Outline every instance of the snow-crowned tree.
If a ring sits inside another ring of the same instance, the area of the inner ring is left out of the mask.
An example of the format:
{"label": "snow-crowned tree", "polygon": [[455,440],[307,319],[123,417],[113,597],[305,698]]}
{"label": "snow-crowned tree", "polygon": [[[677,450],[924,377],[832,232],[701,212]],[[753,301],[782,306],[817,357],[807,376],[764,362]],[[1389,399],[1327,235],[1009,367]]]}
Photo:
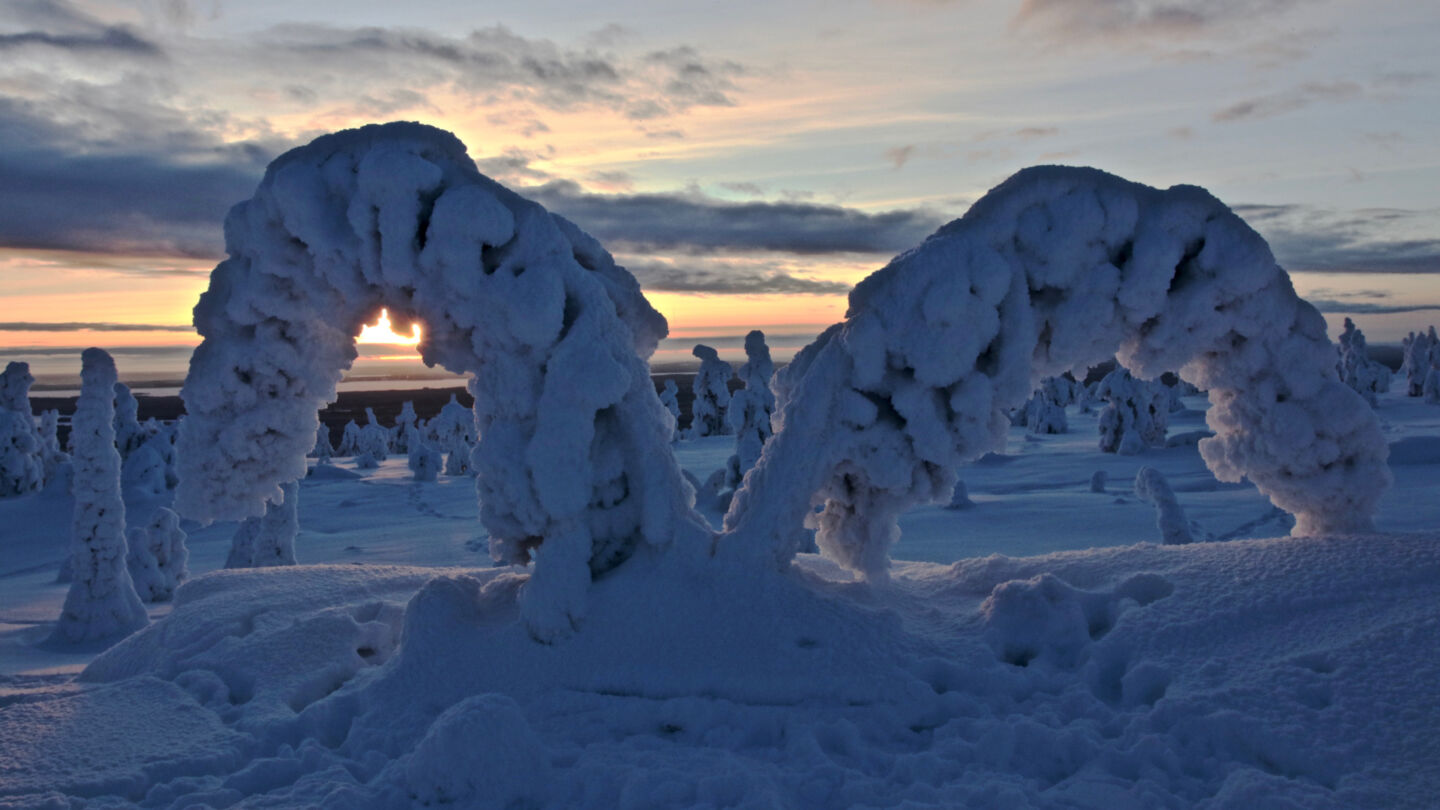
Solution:
{"label": "snow-crowned tree", "polygon": [[117,382],[114,389],[115,401],[115,430],[117,447],[123,461],[149,437],[138,418],[138,401],[127,385]]}
{"label": "snow-crowned tree", "polygon": [[1431,364],[1430,359],[1431,353],[1440,341],[1436,336],[1436,327],[1431,326],[1429,331],[1411,331],[1401,344],[1404,348],[1404,360],[1400,364],[1400,373],[1405,377],[1405,396],[1422,396],[1426,390],[1426,379],[1430,374]]}
{"label": "snow-crowned tree", "polygon": [[1155,507],[1157,516],[1157,527],[1161,532],[1163,544],[1187,544],[1193,541],[1192,528],[1165,476],[1157,470],[1148,466],[1142,466],[1138,472],[1134,484],[1134,491],[1137,497]]}
{"label": "snow-crowned tree", "polygon": [[188,577],[188,551],[185,543],[187,536],[179,525],[179,516],[169,508],[161,507],[156,509],[146,525],[131,528],[127,531],[128,547],[128,568],[140,597],[146,602],[160,602],[169,600],[180,583]]}
{"label": "snow-crowned tree", "polygon": [[944,508],[952,510],[962,510],[971,508],[975,505],[968,495],[968,490],[963,480],[957,480],[952,492],[951,497],[949,501]]}
{"label": "snow-crowned tree", "polygon": [[74,516],[70,561],[71,583],[56,630],[57,637],[71,641],[88,641],[128,634],[148,624],[148,619],[126,565],[125,511],[120,482],[121,459],[115,445],[115,364],[109,354],[95,347],[82,352],[82,385],[72,422]]}
{"label": "snow-crowned tree", "polygon": [[10,362],[4,372],[0,372],[0,497],[23,494],[39,489],[45,481],[46,465],[43,437],[33,417],[29,400],[29,389],[33,381],[27,362]]}
{"label": "snow-crowned tree", "polygon": [[1108,403],[1099,418],[1099,448],[1102,452],[1132,455],[1140,453],[1147,447],[1163,447],[1168,426],[1169,400],[1168,389],[1160,383],[1136,379],[1123,366],[1106,375],[1099,383],[1095,393]]}
{"label": "snow-crowned tree", "polygon": [[445,455],[444,474],[448,476],[465,476],[474,474],[473,467],[471,461],[474,448],[467,436],[462,433],[452,433]]}
{"label": "snow-crowned tree", "polygon": [[1045,378],[1021,411],[1023,415],[1023,425],[1033,434],[1062,434],[1068,432],[1068,421],[1066,416],[1065,407],[1073,402],[1075,398],[1072,381],[1062,376],[1054,376]]}
{"label": "snow-crowned tree", "polygon": [[1422,391],[1424,401],[1428,404],[1440,404],[1440,367],[1432,367],[1427,376]]}
{"label": "snow-crowned tree", "polygon": [[411,438],[407,454],[408,466],[412,470],[415,480],[428,482],[436,480],[442,464],[441,454],[426,441],[419,436],[417,431]]}
{"label": "snow-crowned tree", "polygon": [[1096,470],[1091,477],[1089,487],[1089,492],[1097,494],[1106,494],[1107,475],[1104,470]]}
{"label": "snow-crowned tree", "polygon": [[770,387],[774,367],[762,330],[751,330],[744,341],[747,360],[739,370],[739,376],[746,386],[733,395],[726,412],[728,426],[736,434],[736,451],[727,463],[727,484],[732,488],[739,485],[745,473],[754,466],[772,433],[771,419],[775,406],[775,397]]}
{"label": "snow-crowned tree", "polygon": [[1373,407],[1377,404],[1377,394],[1388,392],[1391,381],[1391,372],[1386,366],[1369,358],[1367,344],[1363,333],[1348,316],[1344,321],[1344,330],[1338,339],[1339,358],[1337,370],[1343,382],[1356,391]]}
{"label": "snow-crowned tree", "polygon": [[51,481],[59,467],[69,461],[70,457],[62,448],[58,438],[59,409],[50,409],[42,413],[39,422],[39,431],[41,438],[41,452],[44,478],[47,484]]}
{"label": "snow-crowned tree", "polygon": [[232,538],[232,546],[224,568],[245,568],[296,565],[295,540],[298,533],[298,481],[281,484],[283,499],[278,503],[268,503],[263,516],[248,518],[241,522]]}
{"label": "snow-crowned tree", "polygon": [[408,455],[412,438],[419,436],[418,418],[412,402],[407,400],[402,404],[402,408],[392,432],[391,452]]}
{"label": "snow-crowned tree", "polygon": [[455,395],[451,394],[449,401],[443,406],[437,416],[427,423],[428,438],[439,448],[449,448],[453,446],[457,437],[461,437],[468,443],[472,444],[476,441],[474,412],[459,403]]}
{"label": "snow-crowned tree", "polygon": [[366,424],[361,427],[357,455],[369,454],[378,460],[383,460],[389,456],[390,434],[388,430],[381,425],[372,407],[365,408]]}
{"label": "snow-crowned tree", "polygon": [[673,379],[666,379],[663,389],[659,393],[660,401],[672,418],[673,422],[672,441],[677,441],[682,437],[679,425],[681,410],[678,400],[678,387]]}
{"label": "snow-crowned tree", "polygon": [[150,496],[162,494],[167,490],[166,466],[163,458],[150,442],[145,442],[132,449],[122,462],[122,489],[133,494]]}
{"label": "snow-crowned tree", "polygon": [[335,451],[335,456],[346,457],[358,455],[361,438],[361,428],[353,419],[348,421],[343,428],[340,444]]}
{"label": "snow-crowned tree", "polygon": [[692,381],[693,396],[691,425],[688,435],[691,439],[714,435],[727,435],[729,431],[726,413],[731,397],[727,383],[733,375],[732,367],[729,363],[720,359],[715,349],[703,344],[696,344],[691,353],[701,360],[701,366]]}
{"label": "snow-crowned tree", "polygon": [[331,442],[329,428],[322,422],[317,429],[316,434],[315,446],[308,455],[317,459],[319,464],[329,464],[335,453]]}

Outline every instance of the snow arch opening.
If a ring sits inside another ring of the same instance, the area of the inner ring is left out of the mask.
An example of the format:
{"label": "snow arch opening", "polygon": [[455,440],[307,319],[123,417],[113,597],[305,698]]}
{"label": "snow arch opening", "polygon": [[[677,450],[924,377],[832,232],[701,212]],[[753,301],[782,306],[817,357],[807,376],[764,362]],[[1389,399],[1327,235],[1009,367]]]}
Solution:
{"label": "snow arch opening", "polygon": [[401,327],[417,319],[424,327],[418,350],[424,362],[469,376],[479,439],[474,455],[482,517],[497,561],[537,563],[521,602],[532,631],[545,638],[565,634],[580,616],[591,575],[620,563],[637,549],[705,535],[690,492],[669,451],[672,423],[652,388],[646,361],[669,327],[643,296],[635,279],[598,242],[572,224],[480,174],[457,137],[421,124],[394,123],[328,134],[273,161],[253,197],[231,209],[225,224],[227,254],[193,312],[203,342],[195,349],[182,393],[188,412],[180,427],[177,511],[196,520],[235,520],[262,514],[267,501],[279,502],[282,484],[304,478],[322,407],[334,401],[341,374],[356,359],[355,335],[384,306]]}
{"label": "snow arch opening", "polygon": [[1295,534],[1340,533],[1368,530],[1378,501],[1390,481],[1385,442],[1372,409],[1336,377],[1335,353],[1318,310],[1299,298],[1263,239],[1209,192],[1189,185],[1157,190],[1091,168],[1037,167],[1021,171],[988,193],[965,214],[866,279],[851,292],[846,319],[825,331],[776,376],[776,432],[731,504],[720,548],[788,563],[805,541],[804,527],[814,526],[821,550],[851,570],[884,577],[900,513],[912,505],[949,498],[960,465],[1004,446],[1008,409],[1025,402],[1041,378],[1087,367],[1112,357],[1142,378],[1172,371],[1210,393],[1208,423],[1216,435],[1201,442],[1200,453],[1218,479],[1232,483],[1246,476],[1278,506],[1296,516]]}

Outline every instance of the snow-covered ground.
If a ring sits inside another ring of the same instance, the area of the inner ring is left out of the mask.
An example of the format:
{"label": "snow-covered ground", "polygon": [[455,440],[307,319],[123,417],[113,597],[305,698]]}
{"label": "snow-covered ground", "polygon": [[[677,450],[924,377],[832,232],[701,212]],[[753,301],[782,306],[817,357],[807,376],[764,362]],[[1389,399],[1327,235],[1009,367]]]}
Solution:
{"label": "snow-covered ground", "polygon": [[[388,807],[444,803],[480,807],[1433,807],[1440,781],[1440,407],[1390,394],[1379,401],[1396,482],[1382,502],[1374,536],[1288,539],[1289,519],[1249,486],[1217,483],[1184,435],[1204,428],[1202,397],[1171,418],[1172,447],[1127,457],[1098,453],[1095,417],[1069,409],[1070,433],[1036,437],[1012,428],[1006,451],[961,470],[973,508],[919,507],[903,517],[891,582],[867,586],[822,558],[803,554],[794,576],[772,575],[691,549],[642,553],[592,586],[587,619],[571,639],[543,646],[527,634],[513,599],[524,573],[490,564],[470,478],[415,483],[400,456],[371,471],[354,471],[348,458],[301,483],[298,567],[221,571],[236,523],[188,526],[192,578],[171,605],[150,606],[152,626],[108,650],[47,645],[66,592],[54,579],[69,541],[70,497],[53,491],[0,500],[0,807]],[[1231,541],[1161,547],[1153,507],[1134,496],[1131,483],[1142,464],[1164,472],[1198,534]],[[735,449],[728,436],[679,443],[678,460],[703,482]],[[166,500],[130,498],[132,523]],[[1095,471],[1108,474],[1104,494],[1090,491]]]}

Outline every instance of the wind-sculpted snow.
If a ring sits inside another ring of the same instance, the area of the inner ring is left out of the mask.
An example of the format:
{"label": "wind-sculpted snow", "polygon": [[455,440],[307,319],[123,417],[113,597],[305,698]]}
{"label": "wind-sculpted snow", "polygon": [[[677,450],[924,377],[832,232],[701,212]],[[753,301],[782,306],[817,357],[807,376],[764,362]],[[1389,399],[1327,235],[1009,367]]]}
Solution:
{"label": "wind-sculpted snow", "polygon": [[178,440],[182,466],[176,508],[198,520],[239,519],[263,514],[266,501],[280,501],[280,485],[306,475],[305,454],[315,446],[318,409],[335,399],[338,378],[356,357],[353,338],[382,305],[402,329],[416,319],[425,325],[419,351],[426,363],[470,375],[480,442],[474,452],[483,517],[497,561],[538,561],[524,598],[532,630],[544,638],[565,634],[580,615],[591,570],[603,570],[626,558],[642,540],[655,546],[704,532],[689,506],[690,493],[669,454],[670,432],[644,363],[668,329],[629,273],[580,229],[479,174],[457,138],[431,127],[399,123],[337,133],[290,152],[272,162],[253,198],[232,208],[225,226],[228,259],[217,266],[193,316],[203,342],[195,352],[182,394],[188,411]]}
{"label": "wind-sculpted snow", "polygon": [[1262,238],[1204,189],[1184,186],[1159,191],[1090,168],[1040,167],[1023,170],[984,196],[968,213],[855,286],[845,321],[828,329],[777,376],[777,431],[724,518],[731,545],[787,563],[802,545],[807,519],[815,525],[821,550],[852,570],[883,576],[899,513],[915,504],[950,497],[958,465],[1001,447],[1008,410],[1024,402],[1040,378],[1098,363],[1115,353],[1122,365],[1145,379],[1169,370],[1210,393],[1209,425],[1216,435],[1199,443],[1207,465],[1224,482],[1247,477],[1278,506],[1296,515],[1296,535],[1365,530],[1389,479],[1385,445],[1372,410],[1336,377],[1335,354],[1319,312],[1299,298]]}

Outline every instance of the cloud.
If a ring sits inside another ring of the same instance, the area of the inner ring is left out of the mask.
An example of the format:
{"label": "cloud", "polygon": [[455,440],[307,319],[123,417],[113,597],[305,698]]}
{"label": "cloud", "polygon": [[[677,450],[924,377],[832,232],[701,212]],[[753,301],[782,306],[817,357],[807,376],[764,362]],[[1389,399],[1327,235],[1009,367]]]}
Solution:
{"label": "cloud", "polygon": [[1294,272],[1341,273],[1395,273],[1418,274],[1440,273],[1440,238],[1433,237],[1440,211],[1378,208],[1342,212],[1301,205],[1238,205],[1232,209],[1266,238],[1281,265]]}
{"label": "cloud", "polygon": [[1203,3],[1192,0],[1024,0],[1012,20],[1012,26],[1018,28],[1033,27],[1066,37],[1116,38],[1131,35],[1191,36],[1228,28],[1236,24],[1274,15],[1297,4],[1297,0],[1207,0]]}
{"label": "cloud", "polygon": [[95,55],[104,57],[131,56],[147,59],[164,59],[165,53],[157,43],[143,37],[129,26],[105,24],[71,5],[57,0],[20,0],[7,4],[6,15],[24,30],[0,33],[0,52],[8,59],[27,49],[54,49],[78,56]]}
{"label": "cloud", "polygon": [[912,144],[899,147],[890,148],[886,150],[885,155],[886,159],[892,163],[894,168],[898,170],[906,164],[915,152],[916,146]]}
{"label": "cloud", "polygon": [[624,263],[646,291],[659,292],[728,294],[779,294],[836,295],[848,293],[852,285],[847,283],[801,277],[782,270],[716,261],[678,262],[632,260]]}
{"label": "cloud", "polygon": [[650,251],[677,250],[699,254],[729,251],[768,251],[809,255],[843,253],[891,254],[915,246],[946,221],[944,217],[926,210],[905,210],[873,214],[846,207],[795,202],[729,202],[697,194],[624,194],[606,195],[587,193],[571,181],[558,180],[520,191],[574,222],[615,250]]}
{"label": "cloud", "polygon": [[1235,103],[1212,114],[1212,121],[1223,123],[1267,118],[1297,110],[1318,102],[1351,100],[1360,96],[1364,93],[1362,85],[1349,81],[1311,82],[1292,89]]}
{"label": "cloud", "polygon": [[1323,313],[1368,314],[1396,314],[1440,310],[1440,304],[1387,304],[1318,298],[1305,299]]}
{"label": "cloud", "polygon": [[0,332],[63,332],[86,331],[109,332],[151,332],[156,331],[189,333],[195,331],[192,325],[164,324],[149,324],[97,322],[0,322]]}

